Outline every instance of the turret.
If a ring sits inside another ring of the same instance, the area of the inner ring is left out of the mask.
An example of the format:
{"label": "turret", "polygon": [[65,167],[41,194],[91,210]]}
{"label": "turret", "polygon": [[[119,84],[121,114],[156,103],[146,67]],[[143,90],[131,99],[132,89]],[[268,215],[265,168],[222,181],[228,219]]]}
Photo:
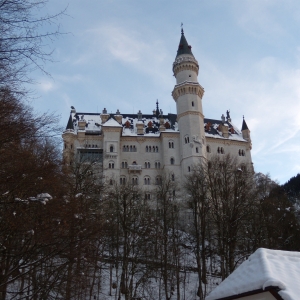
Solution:
{"label": "turret", "polygon": [[177,109],[177,119],[180,133],[181,141],[180,140],[182,157],[181,159],[183,176],[194,164],[199,163],[199,157],[206,157],[205,147],[201,142],[205,139],[204,126],[204,119],[202,107],[202,98],[204,93],[204,89],[198,82],[199,65],[192,52],[191,47],[187,42],[182,29],[182,31],[175,61],[173,64],[173,71],[176,78],[176,84],[172,93],[172,95],[176,103]]}
{"label": "turret", "polygon": [[248,141],[251,141],[250,132],[243,115],[243,117],[242,130],[241,128],[243,138]]}

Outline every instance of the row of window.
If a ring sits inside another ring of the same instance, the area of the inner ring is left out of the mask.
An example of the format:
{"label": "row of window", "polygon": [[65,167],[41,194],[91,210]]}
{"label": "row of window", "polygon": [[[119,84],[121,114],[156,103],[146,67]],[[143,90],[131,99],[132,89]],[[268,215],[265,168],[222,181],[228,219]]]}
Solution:
{"label": "row of window", "polygon": [[[151,178],[149,176],[145,176],[143,180],[143,184],[146,185],[151,185]],[[134,185],[138,185],[139,183],[139,178],[136,176],[135,176],[131,178],[131,184]],[[156,176],[155,181],[155,185],[161,185],[162,183],[162,178],[160,176]],[[127,181],[126,177],[125,176],[121,176],[123,177],[120,177],[120,183],[121,185],[125,185]],[[175,181],[175,175],[173,174],[171,174],[171,178],[169,178],[173,181]]]}
{"label": "row of window", "polygon": [[124,145],[123,148],[123,152],[137,152],[137,149],[135,145]]}
{"label": "row of window", "polygon": [[146,152],[158,152],[158,146],[146,146],[145,149]]}
{"label": "row of window", "polygon": [[[121,168],[123,169],[127,169],[128,167],[128,163],[125,161],[124,160],[121,164]],[[149,162],[145,162],[144,167],[147,168],[151,168],[151,163]],[[160,169],[160,162],[155,162],[155,169]],[[136,162],[131,163],[134,165],[136,165]]]}
{"label": "row of window", "polygon": [[[224,148],[222,147],[218,147],[217,149],[217,153],[220,154],[225,154]],[[245,156],[245,151],[241,149],[240,148],[238,152],[239,156]],[[210,153],[211,151],[211,149],[209,145],[206,146],[207,153]],[[198,153],[197,151],[197,147],[196,150],[197,154]]]}

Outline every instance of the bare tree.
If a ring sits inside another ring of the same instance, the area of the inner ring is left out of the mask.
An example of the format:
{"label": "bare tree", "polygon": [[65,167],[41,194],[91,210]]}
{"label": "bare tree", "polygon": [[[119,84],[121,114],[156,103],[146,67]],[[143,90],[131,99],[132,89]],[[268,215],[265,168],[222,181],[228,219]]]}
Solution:
{"label": "bare tree", "polygon": [[196,259],[198,278],[198,290],[197,294],[201,299],[205,299],[206,294],[207,274],[207,263],[209,242],[208,244],[209,235],[208,231],[212,229],[209,227],[210,213],[210,204],[207,185],[208,185],[207,170],[207,162],[201,162],[193,168],[191,174],[187,176],[184,188],[187,193],[187,199],[188,209],[191,210],[193,218],[192,221],[192,227],[189,231],[191,239],[191,243],[193,246],[193,252]]}
{"label": "bare tree", "polygon": [[38,68],[43,72],[47,73],[44,68],[44,62],[53,60],[51,57],[52,51],[50,44],[54,38],[57,38],[60,33],[59,25],[57,23],[58,19],[65,13],[65,9],[56,14],[52,15],[45,14],[41,15],[42,10],[48,1],[44,0],[0,0],[0,88],[9,87],[12,92],[24,93],[24,89],[21,88],[22,83],[28,83],[33,82],[32,78],[28,75],[31,70]]}
{"label": "bare tree", "polygon": [[211,217],[214,225],[213,234],[215,243],[220,260],[221,279],[225,279],[236,267],[241,255],[243,255],[243,250],[238,247],[244,243],[245,227],[247,222],[251,222],[251,217],[248,213],[252,211],[253,206],[257,201],[256,191],[254,181],[254,175],[251,166],[245,166],[240,164],[230,156],[228,155],[223,158],[215,157],[207,164],[206,172],[207,180],[207,189],[210,205]]}

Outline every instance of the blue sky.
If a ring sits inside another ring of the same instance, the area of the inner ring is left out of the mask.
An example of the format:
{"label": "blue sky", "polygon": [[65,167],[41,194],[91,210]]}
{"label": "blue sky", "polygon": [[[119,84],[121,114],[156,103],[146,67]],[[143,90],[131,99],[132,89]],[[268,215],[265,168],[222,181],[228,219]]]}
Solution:
{"label": "blue sky", "polygon": [[39,84],[32,87],[35,91],[36,99],[31,102],[38,112],[55,111],[62,116],[61,124],[66,127],[71,105],[81,112],[101,112],[104,107],[110,112],[136,113],[139,109],[144,113],[149,113],[154,109],[157,98],[164,113],[175,113],[176,107],[171,95],[175,82],[172,72],[172,64],[175,58],[180,36],[180,24],[183,23],[185,35],[200,66],[199,82],[204,88],[203,108],[205,117],[219,119],[229,108],[234,125],[241,127],[243,114],[251,132],[253,146],[252,153],[255,171],[269,174],[282,184],[300,171],[300,7],[300,0],[218,0],[163,1],[145,0],[51,0],[44,10],[52,14],[68,6],[67,15],[60,20],[62,32],[68,32],[50,45],[54,49],[53,58],[56,62],[44,65],[52,78],[37,72],[31,74]]}

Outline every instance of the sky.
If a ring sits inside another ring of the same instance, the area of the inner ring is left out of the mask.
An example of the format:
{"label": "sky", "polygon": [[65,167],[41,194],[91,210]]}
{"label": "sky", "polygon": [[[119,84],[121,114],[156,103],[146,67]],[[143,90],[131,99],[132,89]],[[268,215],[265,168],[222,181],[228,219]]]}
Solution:
{"label": "sky", "polygon": [[256,172],[269,173],[272,178],[282,184],[300,172],[300,0],[193,0],[187,1],[169,0],[51,0],[40,13],[54,14],[67,7],[66,15],[56,21],[60,24],[60,30],[65,33],[48,45],[53,51],[52,58],[54,62],[45,64],[45,69],[52,77],[37,71],[31,73],[37,84],[31,87],[35,96],[31,103],[37,112],[53,111],[61,116],[61,124],[66,127],[71,105],[79,112],[100,112],[105,108],[114,114],[118,108],[121,113],[137,113],[139,109],[146,114],[151,113],[157,100],[164,113],[176,113],[176,105],[171,95],[175,82],[172,71],[172,64],[175,58],[180,38],[181,22],[187,41],[192,47],[192,51],[200,66],[198,81],[204,87],[203,110],[205,117],[219,119],[229,109],[232,121],[238,128],[242,126],[243,114],[251,132],[252,146],[252,158]]}

